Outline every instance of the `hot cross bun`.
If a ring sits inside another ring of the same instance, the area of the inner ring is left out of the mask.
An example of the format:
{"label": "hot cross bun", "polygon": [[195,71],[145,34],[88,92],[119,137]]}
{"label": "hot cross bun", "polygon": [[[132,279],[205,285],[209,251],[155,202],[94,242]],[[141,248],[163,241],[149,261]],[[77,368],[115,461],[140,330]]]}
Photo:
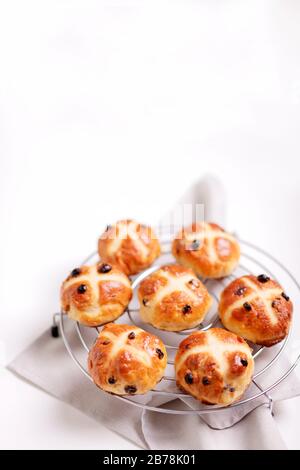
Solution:
{"label": "hot cross bun", "polygon": [[73,270],[63,283],[61,289],[61,306],[63,311],[69,315],[69,317],[87,326],[97,326],[117,319],[125,310],[132,297],[132,291],[131,284],[127,276],[117,268],[107,263],[100,262],[92,266],[82,266]]}
{"label": "hot cross bun", "polygon": [[114,264],[119,267],[122,271],[128,275],[136,274],[150,266],[160,254],[160,245],[156,236],[151,228],[132,220],[121,220],[114,225],[108,226],[106,230],[100,237],[98,243],[98,251],[102,260]]}
{"label": "hot cross bun", "polygon": [[190,226],[183,229],[177,235],[172,244],[172,252],[177,261],[185,266],[192,268],[197,275],[206,278],[220,278],[229,275],[236,267],[240,258],[240,248],[238,243],[234,237],[225,231],[219,226],[213,223],[201,222],[203,223],[194,223]]}
{"label": "hot cross bun", "polygon": [[89,354],[88,361],[88,369],[96,385],[108,392],[119,395],[127,395],[144,394],[151,390],[162,379],[167,362],[167,355],[165,347],[161,340],[157,337],[135,326],[127,325],[122,325],[110,323],[103,328]]}
{"label": "hot cross bun", "polygon": [[140,314],[143,320],[157,328],[172,331],[178,331],[192,328],[201,323],[212,304],[212,299],[206,288],[196,276],[192,270],[179,265],[167,265],[159,269],[150,275],[141,282],[138,292],[138,296],[140,304]]}
{"label": "hot cross bun", "polygon": [[284,292],[282,288],[277,282],[262,274],[257,277],[249,275],[236,279],[226,287],[221,296],[219,307],[219,312],[222,323],[228,329],[254,343],[266,346],[271,346],[283,340],[288,334],[291,322],[293,309],[293,305],[289,298]]}
{"label": "hot cross bun", "polygon": [[175,360],[176,379],[178,387],[182,389],[189,394],[198,400],[206,404],[227,406],[236,401],[241,397],[249,385],[253,374],[254,366],[251,350],[246,342],[241,338],[232,333],[220,328],[213,328],[207,331],[198,331],[192,334],[181,342]]}

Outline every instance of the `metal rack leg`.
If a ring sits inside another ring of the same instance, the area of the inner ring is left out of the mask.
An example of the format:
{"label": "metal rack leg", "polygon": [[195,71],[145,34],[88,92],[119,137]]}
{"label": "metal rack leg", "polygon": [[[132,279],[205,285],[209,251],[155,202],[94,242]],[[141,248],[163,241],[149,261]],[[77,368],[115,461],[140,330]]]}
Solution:
{"label": "metal rack leg", "polygon": [[266,391],[265,393],[263,389],[255,380],[252,380],[252,381],[257,388],[262,392],[264,392],[264,394],[268,400],[268,406],[272,416],[274,417],[273,406],[274,404],[273,399],[270,394],[269,395]]}
{"label": "metal rack leg", "polygon": [[53,323],[51,327],[51,334],[53,338],[58,338],[60,335],[59,329],[58,322],[57,320],[60,314],[59,313],[55,313],[53,316]]}

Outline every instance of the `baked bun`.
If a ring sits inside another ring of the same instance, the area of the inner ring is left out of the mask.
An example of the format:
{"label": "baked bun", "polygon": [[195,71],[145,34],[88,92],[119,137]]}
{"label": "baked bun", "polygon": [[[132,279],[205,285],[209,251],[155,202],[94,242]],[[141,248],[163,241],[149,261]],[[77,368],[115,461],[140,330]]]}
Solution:
{"label": "baked bun", "polygon": [[150,275],[141,282],[138,292],[138,296],[140,304],[140,315],[143,320],[157,328],[170,331],[179,331],[192,328],[201,323],[212,304],[212,300],[206,288],[196,276],[191,269],[178,265],[168,265],[162,267]]}
{"label": "baked bun", "polygon": [[181,342],[175,358],[175,366],[177,386],[198,400],[206,404],[217,405],[229,405],[238,400],[243,394],[249,385],[253,374],[254,366],[254,362],[251,354],[251,350],[247,343],[240,337],[221,328],[213,328],[207,331],[198,331],[192,334]]}
{"label": "baked bun", "polygon": [[122,220],[111,226],[108,226],[106,230],[100,237],[98,243],[98,251],[102,260],[114,264],[119,267],[122,271],[128,275],[136,274],[150,266],[160,254],[160,244],[152,229],[148,226],[142,225],[132,220]]}
{"label": "baked bun", "polygon": [[252,275],[248,275],[235,280],[226,287],[221,296],[219,307],[219,312],[222,323],[229,330],[254,343],[269,347],[283,340],[288,334],[291,322],[293,309],[293,305],[289,298],[283,291],[282,287],[275,281],[264,275],[256,277]]}
{"label": "baked bun", "polygon": [[61,289],[61,306],[63,311],[69,315],[69,317],[87,326],[97,326],[117,319],[125,310],[132,297],[132,290],[130,282],[127,276],[117,268],[107,263],[100,262],[92,266],[82,266],[73,270],[68,277],[63,283]]}
{"label": "baked bun", "polygon": [[237,267],[240,257],[240,248],[238,243],[233,236],[226,232],[219,226],[213,223],[203,223],[194,223],[190,226],[183,229],[177,235],[172,244],[172,252],[177,261],[182,264],[193,269],[197,275],[206,278],[221,278],[229,275]]}
{"label": "baked bun", "polygon": [[107,392],[119,395],[127,395],[144,394],[153,389],[158,382],[162,379],[167,362],[167,355],[165,347],[161,340],[157,337],[135,326],[127,325],[122,325],[110,323],[103,328],[89,353],[88,360],[88,367],[90,374],[96,385]]}

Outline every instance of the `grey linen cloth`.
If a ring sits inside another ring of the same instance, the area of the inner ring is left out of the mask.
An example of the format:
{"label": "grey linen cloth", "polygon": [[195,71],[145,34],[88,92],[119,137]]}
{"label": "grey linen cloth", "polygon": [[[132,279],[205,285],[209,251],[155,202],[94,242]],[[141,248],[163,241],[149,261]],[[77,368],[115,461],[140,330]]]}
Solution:
{"label": "grey linen cloth", "polygon": [[[160,413],[129,405],[118,399],[101,391],[83,375],[68,354],[61,338],[54,338],[46,331],[8,365],[8,369],[21,378],[31,383],[57,398],[73,406],[143,448],[184,450],[191,449],[286,449],[268,405],[270,401],[263,395],[255,400],[241,406],[216,413],[201,415],[196,414],[180,415]],[[225,225],[225,195],[222,185],[212,177],[206,177],[191,187],[178,202],[178,204],[203,204],[206,219]],[[272,400],[284,400],[300,394],[300,383],[293,372],[279,387],[272,391]],[[283,354],[278,361],[275,370],[272,368],[258,380],[260,386],[278,379],[278,369],[287,370],[290,362]],[[71,321],[66,320],[65,328],[71,345],[78,356],[82,355],[83,364],[87,358],[75,332]],[[167,407],[167,397],[149,395],[135,398],[136,402],[156,406]],[[196,405],[192,398],[172,402],[172,407],[190,410]],[[247,393],[246,397],[258,391],[253,384]],[[64,381],[61,381],[61,370],[64,370]],[[168,214],[162,219],[162,223],[169,218]],[[256,362],[259,368],[260,358]]]}

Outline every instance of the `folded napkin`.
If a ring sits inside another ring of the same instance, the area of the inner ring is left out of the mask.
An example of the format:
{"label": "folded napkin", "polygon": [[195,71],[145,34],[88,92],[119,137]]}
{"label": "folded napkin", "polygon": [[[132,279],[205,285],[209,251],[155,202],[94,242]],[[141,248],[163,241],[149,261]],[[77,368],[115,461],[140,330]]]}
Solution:
{"label": "folded napkin", "polygon": [[[128,404],[108,394],[102,392],[82,374],[70,357],[61,338],[54,338],[46,331],[8,365],[8,369],[20,377],[61,400],[70,404],[143,448],[162,449],[284,449],[285,445],[277,428],[276,422],[271,413],[269,398],[265,395],[241,406],[203,415],[193,414],[183,415],[167,414],[148,410]],[[191,187],[180,200],[176,207],[189,204],[204,210],[205,218],[225,225],[225,211],[226,207],[224,190],[219,181],[212,177],[206,177]],[[151,393],[146,396],[133,398],[138,402],[152,406],[170,407],[191,410],[196,406],[196,402],[189,397],[169,403],[170,398]],[[300,383],[293,372],[287,379],[271,392],[273,400],[284,400],[300,394]],[[290,363],[283,353],[275,366],[257,379],[258,386],[270,385],[280,377],[280,370],[288,370]],[[84,364],[86,360],[86,354],[80,343],[72,322],[66,319],[65,324],[66,333],[74,351]],[[272,357],[273,351],[269,350],[256,360],[256,367],[260,370],[268,354]],[[245,396],[251,396],[260,390],[253,384]],[[161,220],[162,225],[170,221],[170,213]],[[64,381],[61,381],[61,370],[64,370]]]}

